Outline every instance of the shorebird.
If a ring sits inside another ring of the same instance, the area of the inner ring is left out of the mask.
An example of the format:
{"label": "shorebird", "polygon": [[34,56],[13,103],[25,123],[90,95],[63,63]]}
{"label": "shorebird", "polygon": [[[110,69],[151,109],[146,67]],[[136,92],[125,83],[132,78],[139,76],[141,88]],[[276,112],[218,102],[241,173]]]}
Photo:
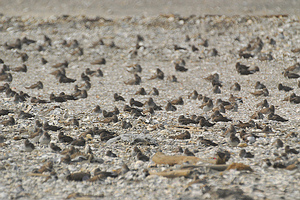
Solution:
{"label": "shorebird", "polygon": [[147,94],[144,88],[142,87],[134,94],[137,95],[146,95]]}
{"label": "shorebird", "polygon": [[43,89],[43,83],[40,81],[38,81],[38,82],[28,87],[24,87],[27,89]]}
{"label": "shorebird", "polygon": [[127,85],[139,85],[141,82],[141,78],[138,74],[134,74],[134,79],[132,79],[126,82],[123,82]]}
{"label": "shorebird", "polygon": [[27,139],[24,141],[24,149],[26,152],[30,152],[34,150],[35,148],[34,144],[32,143]]}
{"label": "shorebird", "polygon": [[45,131],[41,137],[39,139],[39,143],[43,145],[48,145],[50,143],[51,139],[51,137],[48,132]]}
{"label": "shorebird", "polygon": [[190,98],[194,100],[196,100],[197,99],[199,94],[198,93],[195,89],[193,92],[188,95],[188,98]]}
{"label": "shorebird", "polygon": [[142,72],[142,68],[141,65],[137,64],[132,64],[134,65],[127,66],[127,72],[135,74],[133,73],[141,73]]}
{"label": "shorebird", "polygon": [[106,63],[106,62],[105,58],[101,58],[97,60],[96,60],[90,63],[93,65],[105,65]]}
{"label": "shorebird", "polygon": [[179,98],[171,101],[170,103],[173,105],[183,105],[184,103],[183,99],[181,98],[183,97],[179,97]]}
{"label": "shorebird", "polygon": [[278,89],[279,91],[282,90],[286,92],[288,92],[292,90],[293,90],[293,88],[288,86],[285,86],[280,83],[279,85],[278,83]]}
{"label": "shorebird", "polygon": [[168,102],[165,108],[166,111],[175,111],[178,109],[173,105],[171,104],[173,103]]}
{"label": "shorebird", "polygon": [[201,105],[200,108],[203,109],[204,112],[207,112],[213,109],[213,103],[211,99],[209,101]]}
{"label": "shorebird", "polygon": [[235,84],[231,86],[230,89],[234,91],[240,91],[241,89],[241,88],[240,84],[236,82],[237,83],[233,83]]}

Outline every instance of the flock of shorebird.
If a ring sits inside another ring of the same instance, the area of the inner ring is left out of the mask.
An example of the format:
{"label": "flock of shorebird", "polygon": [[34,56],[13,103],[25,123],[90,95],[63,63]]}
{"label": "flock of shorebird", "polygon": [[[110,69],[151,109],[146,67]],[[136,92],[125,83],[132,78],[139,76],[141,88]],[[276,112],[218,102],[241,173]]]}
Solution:
{"label": "flock of shorebird", "polygon": [[[31,103],[34,105],[56,102],[64,102],[88,97],[88,91],[92,86],[90,81],[91,77],[102,77],[104,72],[99,68],[95,71],[87,68],[81,75],[82,86],[75,85],[74,90],[70,95],[63,92],[57,95],[51,93],[48,100],[32,96],[22,91],[15,91],[11,88],[9,83],[13,81],[12,72],[21,72],[26,73],[28,68],[25,63],[29,57],[24,51],[20,56],[24,64],[22,66],[14,68],[6,64],[4,60],[0,59],[2,66],[0,73],[0,81],[6,82],[0,88],[0,92],[5,93],[6,97],[13,99],[14,103],[27,102],[29,98]],[[76,138],[63,134],[63,126],[58,126],[50,125],[47,121],[42,123],[36,119],[35,130],[28,138],[20,138],[25,140],[24,145],[25,151],[30,152],[35,149],[34,143],[39,143],[42,145],[49,145],[53,151],[58,152],[66,156],[62,158],[62,162],[69,163],[74,158],[73,154],[77,152],[74,147],[63,150],[51,140],[52,134],[48,132],[58,132],[58,142],[66,143],[75,146],[87,146],[85,151],[91,155],[91,151],[83,135],[100,135],[101,140],[108,140],[116,136],[117,134],[104,129],[94,129],[82,134]],[[200,107],[205,113],[212,112],[211,117],[198,116],[194,115],[187,117],[181,114],[178,118],[178,123],[182,125],[197,124],[201,127],[211,127],[220,122],[230,122],[233,120],[223,114],[227,111],[238,112],[239,104],[243,104],[243,99],[235,96],[231,94],[227,102],[219,98],[215,100],[200,94],[195,90],[189,94],[188,98],[194,100],[201,100],[202,104]],[[224,134],[228,139],[228,143],[232,146],[238,146],[243,141],[253,143],[257,136],[252,133],[246,133],[244,128],[256,128],[266,133],[272,131],[269,126],[262,127],[252,120],[264,119],[264,115],[267,115],[267,119],[282,122],[289,121],[275,113],[275,105],[269,105],[268,100],[263,98],[261,102],[255,106],[259,110],[253,114],[249,122],[240,122],[234,125],[230,124]],[[177,111],[176,105],[184,105],[184,100],[182,97],[168,102],[164,108],[154,102],[153,96],[149,98],[146,102],[140,102],[131,97],[128,104],[124,105],[124,111],[129,113],[135,117],[142,117],[160,110],[171,111]],[[0,111],[0,116],[9,115],[8,119],[3,119],[1,123],[4,126],[13,126],[16,122],[15,117],[26,119],[33,119],[39,116],[22,111],[14,111],[3,108]],[[69,64],[68,60],[63,62],[51,66],[54,70],[51,74],[56,78],[59,83],[73,83],[78,80],[68,77],[66,73]],[[259,37],[249,42],[245,48],[240,50],[239,56],[246,59],[254,57],[263,47],[264,43]],[[100,108],[100,106],[96,106],[92,112],[101,113],[104,118],[99,122],[104,123],[114,123],[119,121],[118,115],[120,113],[117,107],[111,111],[107,111]],[[141,75],[142,67],[139,63],[127,67],[127,71],[133,75],[134,78],[123,82],[127,85],[140,85],[142,81]],[[25,37],[22,39],[17,39],[15,43],[6,43],[2,46],[7,50],[15,49],[21,50],[23,45],[30,45],[37,42]],[[238,74],[244,76],[260,72],[259,66],[249,67],[237,61],[235,68]],[[222,84],[218,72],[203,78],[212,84],[213,89],[213,93],[221,93]],[[300,63],[296,64],[283,70],[283,76],[289,79],[299,79]],[[269,91],[266,86],[258,81],[255,85],[255,92],[250,93],[257,97],[265,97],[269,95]],[[73,49],[74,54],[81,55],[85,52],[76,39],[70,42],[65,41],[61,44]],[[184,73],[188,71],[185,60],[174,61],[175,71]],[[148,94],[142,86],[134,95],[159,95],[158,89],[154,87]],[[161,68],[157,68],[155,73],[148,80],[165,79],[164,73]],[[45,84],[41,81],[37,81],[36,83],[24,88],[30,90],[35,89],[42,90]],[[293,93],[284,100],[296,104],[300,103],[300,97]],[[136,147],[135,151],[138,159],[145,161],[150,159]],[[52,41],[48,36],[44,36],[44,46],[39,46],[38,50],[44,49],[51,45]],[[189,131],[184,133],[169,137],[176,139],[190,139]],[[287,92],[294,89],[279,82],[278,89]],[[106,60],[104,58],[91,62],[91,65],[106,65]],[[114,101],[122,101],[126,102],[126,99],[116,92],[113,96]],[[229,88],[233,91],[241,91],[241,85],[236,82]],[[269,54],[257,58],[261,60],[272,60],[273,56]],[[132,127],[131,123],[124,120],[121,126],[125,129]],[[254,156],[242,149],[240,155],[242,157],[252,157]],[[69,123],[75,126],[79,126],[79,120],[74,117]],[[286,153],[297,153],[299,152],[286,145]],[[143,36],[138,35],[136,49],[140,48],[139,42],[144,40]],[[172,82],[177,82],[177,78],[173,75],[166,78]],[[188,50],[175,45],[173,50]],[[49,62],[44,58],[41,58],[41,64],[43,65]],[[215,57],[219,53],[214,49],[211,55]],[[211,145],[216,144],[202,138],[204,142]],[[276,145],[283,146],[282,142],[279,138]],[[100,39],[98,43],[92,45],[105,45]],[[238,137],[236,128],[242,129]],[[193,44],[192,51],[199,50]],[[203,46],[208,46],[208,41],[203,42]],[[116,44],[112,43],[108,45],[113,48]],[[277,43],[272,38],[270,44]],[[115,156],[112,152],[107,152],[108,155]],[[189,41],[188,35],[185,41]],[[11,113],[15,113],[13,118]],[[298,80],[298,88],[300,84]]]}

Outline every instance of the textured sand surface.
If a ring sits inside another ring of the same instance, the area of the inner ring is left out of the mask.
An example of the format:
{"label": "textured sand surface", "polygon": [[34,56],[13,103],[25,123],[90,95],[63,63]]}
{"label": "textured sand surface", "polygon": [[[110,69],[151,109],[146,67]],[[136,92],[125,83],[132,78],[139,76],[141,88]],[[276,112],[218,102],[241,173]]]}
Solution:
{"label": "textured sand surface", "polygon": [[281,14],[300,15],[300,1],[296,0],[262,0],[258,1],[250,0],[187,0],[165,0],[167,1],[153,0],[149,1],[145,0],[87,0],[83,1],[77,0],[45,0],[41,1],[37,0],[17,0],[13,1],[7,0],[0,0],[0,13],[8,15],[22,15],[39,16],[60,15],[64,14],[75,15],[100,16],[111,17],[119,17],[139,15],[152,16],[160,14],[179,14],[184,16],[188,16],[192,14],[198,15],[211,14],[217,14],[234,15],[243,14],[256,15]]}

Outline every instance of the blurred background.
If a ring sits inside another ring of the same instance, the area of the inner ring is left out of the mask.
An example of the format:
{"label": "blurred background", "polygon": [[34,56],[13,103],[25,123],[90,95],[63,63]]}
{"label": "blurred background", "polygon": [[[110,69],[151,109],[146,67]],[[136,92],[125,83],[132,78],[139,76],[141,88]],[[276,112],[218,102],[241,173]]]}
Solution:
{"label": "blurred background", "polygon": [[0,13],[10,16],[17,15],[42,16],[59,15],[65,14],[74,15],[99,16],[112,18],[136,15],[152,16],[162,14],[179,14],[183,16],[188,16],[192,14],[198,15],[211,14],[216,14],[235,15],[239,14],[258,15],[283,14],[296,15],[300,16],[300,0],[0,0]]}

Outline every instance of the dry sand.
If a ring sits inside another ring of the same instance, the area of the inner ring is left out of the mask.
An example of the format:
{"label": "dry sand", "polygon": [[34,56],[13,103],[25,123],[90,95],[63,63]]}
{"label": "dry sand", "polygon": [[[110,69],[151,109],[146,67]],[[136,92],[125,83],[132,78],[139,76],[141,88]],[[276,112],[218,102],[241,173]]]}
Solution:
{"label": "dry sand", "polygon": [[211,14],[240,15],[238,14],[257,15],[284,14],[295,15],[300,15],[300,1],[296,0],[262,0],[258,1],[252,0],[175,0],[168,0],[164,1],[158,0],[89,0],[82,1],[78,0],[13,0],[0,0],[0,13],[13,16],[18,15],[40,16],[59,15],[65,14],[74,15],[99,16],[106,17],[119,17],[139,15],[150,16],[155,16],[159,14],[179,14],[183,16],[188,16],[192,14],[198,15]]}

